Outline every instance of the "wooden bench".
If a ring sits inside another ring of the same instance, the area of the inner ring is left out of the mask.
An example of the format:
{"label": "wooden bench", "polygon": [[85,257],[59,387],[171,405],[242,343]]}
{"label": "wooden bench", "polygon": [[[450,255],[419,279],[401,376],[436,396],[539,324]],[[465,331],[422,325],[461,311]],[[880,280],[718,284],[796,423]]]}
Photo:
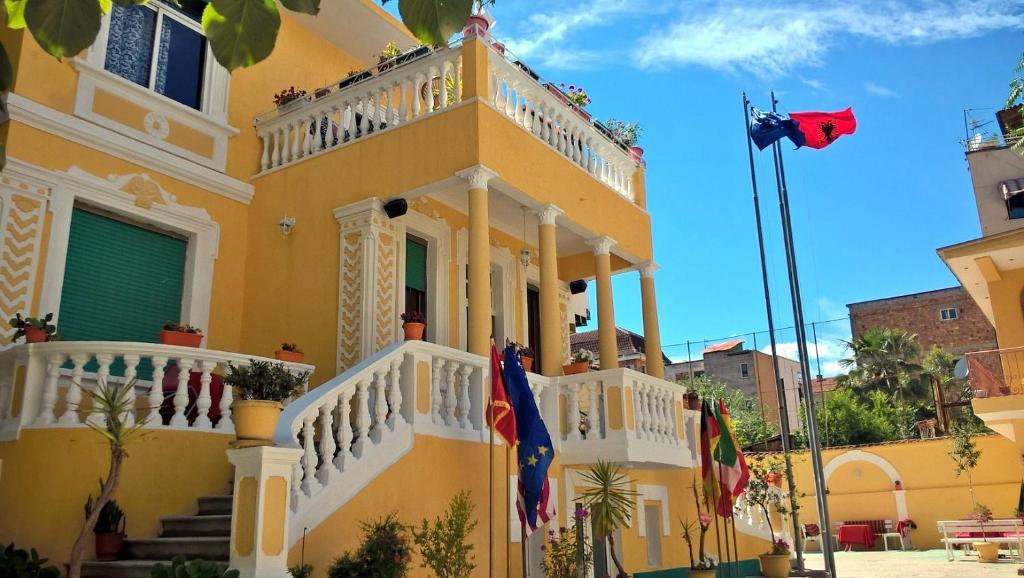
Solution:
{"label": "wooden bench", "polygon": [[[1002,544],[1006,544],[1011,553],[1016,549],[1016,554],[1019,559],[1024,549],[1024,523],[1019,519],[999,519],[983,523],[973,520],[937,521],[938,531],[942,536],[941,542],[945,545],[948,560],[953,562],[955,546],[966,544],[970,549],[970,544],[977,542],[990,542]],[[957,537],[957,534],[970,534],[975,533],[979,536],[971,536]]]}

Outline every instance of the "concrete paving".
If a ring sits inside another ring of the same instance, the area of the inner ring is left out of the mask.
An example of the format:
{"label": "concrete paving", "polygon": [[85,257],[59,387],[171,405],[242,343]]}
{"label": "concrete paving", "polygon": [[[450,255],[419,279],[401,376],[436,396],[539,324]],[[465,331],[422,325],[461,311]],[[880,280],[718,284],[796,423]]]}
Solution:
{"label": "concrete paving", "polygon": [[[1020,561],[1003,559],[996,563],[980,563],[973,557],[966,558],[958,553],[954,562],[947,561],[945,550],[930,550],[926,551],[836,552],[837,578],[981,578],[1017,576],[1017,569],[1024,566]],[[822,554],[813,552],[806,554],[806,567],[812,569],[824,569]]]}

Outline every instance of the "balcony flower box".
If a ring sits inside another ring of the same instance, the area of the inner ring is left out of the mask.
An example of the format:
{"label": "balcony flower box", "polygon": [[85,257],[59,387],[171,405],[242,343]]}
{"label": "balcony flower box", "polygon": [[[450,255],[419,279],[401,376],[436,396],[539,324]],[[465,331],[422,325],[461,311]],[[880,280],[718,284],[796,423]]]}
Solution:
{"label": "balcony flower box", "polygon": [[594,120],[593,123],[594,128],[610,140],[616,140],[611,130],[602,123],[600,121]]}
{"label": "balcony flower box", "polygon": [[581,362],[577,362],[563,365],[563,373],[566,375],[572,375],[584,373],[589,372],[590,368],[590,363],[586,361]]}
{"label": "balcony flower box", "polygon": [[569,105],[586,123],[591,123],[592,119],[592,115],[588,112],[581,108],[575,105]]}
{"label": "balcony flower box", "polygon": [[363,70],[365,71],[352,72],[344,79],[339,82],[339,89],[343,89],[350,86],[372,77],[372,73],[368,70]]}
{"label": "balcony flower box", "polygon": [[567,106],[571,106],[567,96],[562,90],[552,83],[545,83],[544,86],[548,91],[550,93],[563,104]]}
{"label": "balcony flower box", "polygon": [[203,337],[203,332],[199,329],[186,324],[184,325],[171,322],[165,324],[160,333],[160,343],[166,345],[170,345],[190,347],[199,347]]}
{"label": "balcony flower box", "polygon": [[309,95],[304,95],[288,101],[278,106],[277,109],[279,115],[284,115],[305,105],[312,101]]}
{"label": "balcony flower box", "polygon": [[286,343],[282,343],[282,348],[275,351],[275,358],[280,361],[295,363],[302,363],[304,360],[304,353],[293,343]]}
{"label": "balcony flower box", "polygon": [[430,53],[430,47],[422,44],[421,46],[406,52],[398,56],[395,60],[395,65],[401,65],[412,61],[422,57]]}
{"label": "balcony flower box", "polygon": [[540,76],[535,72],[529,66],[522,62],[517,59],[513,64],[533,79],[533,80],[538,81],[540,80]]}

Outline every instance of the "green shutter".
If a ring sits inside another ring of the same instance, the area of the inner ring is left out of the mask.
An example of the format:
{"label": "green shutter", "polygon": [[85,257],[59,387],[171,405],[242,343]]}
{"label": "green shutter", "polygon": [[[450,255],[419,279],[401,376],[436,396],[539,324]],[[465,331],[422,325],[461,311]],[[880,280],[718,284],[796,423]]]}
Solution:
{"label": "green shutter", "polygon": [[407,238],[406,243],[406,287],[418,290],[425,293],[427,290],[426,286],[427,262],[427,246],[411,238]]}
{"label": "green shutter", "polygon": [[73,212],[58,323],[65,340],[72,341],[95,340],[112,341],[157,342],[163,322],[180,320],[184,273],[187,244],[184,240],[76,208]]}

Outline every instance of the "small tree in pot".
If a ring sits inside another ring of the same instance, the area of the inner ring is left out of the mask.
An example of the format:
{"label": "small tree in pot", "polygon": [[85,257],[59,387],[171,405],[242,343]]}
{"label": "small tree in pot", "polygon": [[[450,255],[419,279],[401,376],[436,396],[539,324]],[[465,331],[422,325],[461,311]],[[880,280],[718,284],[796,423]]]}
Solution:
{"label": "small tree in pot", "polygon": [[767,458],[749,461],[749,480],[744,495],[747,502],[760,509],[769,527],[772,539],[772,547],[770,551],[759,556],[763,574],[768,578],[783,578],[788,576],[790,568],[789,556],[790,546],[774,529],[772,521],[772,510],[785,517],[788,511],[782,492],[771,483],[769,478],[772,474],[781,475],[782,461],[775,459]]}
{"label": "small tree in pot", "polygon": [[[126,518],[123,511],[115,500],[109,500],[101,509],[93,530],[95,537],[95,551],[97,559],[103,561],[113,561],[119,558],[123,545],[125,534]],[[84,508],[86,520],[91,516],[94,506],[93,498],[90,493]],[[100,485],[102,491],[102,479]]]}
{"label": "small tree in pot", "polygon": [[292,374],[284,364],[251,359],[248,366],[237,367],[229,363],[229,373],[223,382],[232,389],[234,400],[232,406],[232,414],[237,440],[266,443],[272,440],[280,412],[283,408],[282,402],[296,394],[307,380],[310,373]]}
{"label": "small tree in pot", "polygon": [[610,554],[617,571],[617,578],[627,578],[628,576],[616,554],[614,540],[614,532],[628,525],[634,505],[633,500],[638,494],[631,487],[631,479],[622,473],[619,466],[599,459],[598,463],[582,474],[583,481],[589,486],[582,493],[584,503],[592,515],[595,538],[607,540]]}

